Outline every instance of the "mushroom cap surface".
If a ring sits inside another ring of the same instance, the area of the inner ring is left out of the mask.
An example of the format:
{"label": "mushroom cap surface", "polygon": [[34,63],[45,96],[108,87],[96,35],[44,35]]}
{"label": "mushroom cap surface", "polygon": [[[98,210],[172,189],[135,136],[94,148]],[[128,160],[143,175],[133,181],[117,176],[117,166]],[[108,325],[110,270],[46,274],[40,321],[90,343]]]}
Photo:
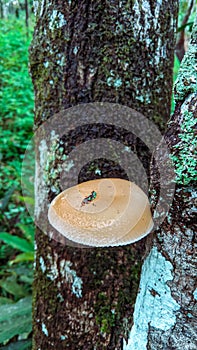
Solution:
{"label": "mushroom cap surface", "polygon": [[50,224],[64,236],[70,240],[81,244],[96,247],[103,247],[125,245],[137,241],[147,235],[153,229],[153,223],[148,198],[144,192],[134,183],[129,181],[117,178],[102,178],[85,182],[69,188],[62,192],[51,202],[48,213],[48,217]]}

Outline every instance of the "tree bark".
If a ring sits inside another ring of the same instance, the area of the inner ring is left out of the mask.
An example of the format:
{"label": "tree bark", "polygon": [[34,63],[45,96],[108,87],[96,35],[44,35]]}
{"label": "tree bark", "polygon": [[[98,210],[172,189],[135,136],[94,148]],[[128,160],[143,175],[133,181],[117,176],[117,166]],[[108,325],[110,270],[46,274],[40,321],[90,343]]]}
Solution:
{"label": "tree bark", "polygon": [[[74,1],[60,2],[54,1],[49,2],[41,0],[36,10],[37,18],[33,41],[30,50],[31,73],[35,91],[35,129],[56,113],[63,109],[79,104],[97,101],[118,103],[135,109],[147,116],[163,129],[170,112],[170,106],[172,82],[172,73],[178,1],[112,1]],[[127,340],[132,323],[133,308],[139,279],[141,257],[144,251],[144,241],[124,247],[105,249],[82,249],[64,246],[54,240],[50,239],[38,229],[36,237],[37,248],[34,290],[34,342],[33,349],[68,349],[72,350],[81,349],[108,349],[119,350],[123,348],[123,339]],[[59,163],[56,151],[53,152],[55,160],[48,172],[49,185],[44,184],[42,178],[37,177],[37,188],[42,189],[38,194],[43,202],[56,196],[51,189],[55,182],[50,176]],[[41,142],[37,147],[37,158],[40,168],[46,167],[44,152]],[[79,141],[79,135],[75,135],[75,146]]]}
{"label": "tree bark", "polygon": [[[195,236],[196,226],[196,213],[197,195],[196,191],[197,175],[196,169],[197,147],[196,133],[197,123],[197,73],[196,69],[197,61],[197,21],[195,22],[189,49],[182,62],[175,88],[176,105],[174,114],[169,122],[165,137],[171,152],[171,158],[174,163],[176,178],[176,185],[171,210],[160,228],[155,233],[152,241],[151,248],[143,264],[140,285],[134,312],[134,324],[131,330],[128,342],[124,342],[124,350],[143,350],[147,349],[156,350],[160,349],[181,350],[195,350],[197,345],[196,323],[197,311],[196,302],[197,298],[196,279],[196,240]],[[160,161],[166,163],[162,156]]]}

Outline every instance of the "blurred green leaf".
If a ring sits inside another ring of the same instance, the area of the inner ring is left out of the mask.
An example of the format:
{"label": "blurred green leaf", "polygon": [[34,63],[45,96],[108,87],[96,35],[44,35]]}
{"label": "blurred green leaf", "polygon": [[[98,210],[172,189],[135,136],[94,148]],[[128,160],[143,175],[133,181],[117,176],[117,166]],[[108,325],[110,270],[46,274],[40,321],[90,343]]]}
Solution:
{"label": "blurred green leaf", "polygon": [[32,251],[33,253],[34,249],[33,244],[30,243],[26,240],[17,236],[14,236],[8,233],[4,232],[0,232],[0,240],[4,241],[3,242],[8,244],[14,248],[18,249],[19,250],[24,252],[28,252]]}
{"label": "blurred green leaf", "polygon": [[8,304],[0,306],[0,343],[4,343],[4,344],[15,336],[21,334],[27,338],[32,330],[32,318],[31,314],[32,310],[32,297],[27,297],[22,299],[21,299],[16,303],[12,304]]}
{"label": "blurred green leaf", "polygon": [[0,297],[0,307],[2,305],[9,304],[13,303],[13,300],[5,297]]}
{"label": "blurred green leaf", "polygon": [[14,192],[16,188],[16,185],[12,185],[5,194],[0,203],[0,206],[1,210],[4,210],[7,206],[10,199],[10,198]]}
{"label": "blurred green leaf", "polygon": [[[17,276],[11,275],[13,276],[9,276],[6,278],[4,278],[0,280],[0,287],[3,289],[7,292],[11,294],[17,299],[18,299],[27,295],[27,291],[26,290],[27,288],[23,285],[18,283],[17,280]],[[1,319],[1,315],[0,317]]]}
{"label": "blurred green leaf", "polygon": [[33,206],[35,204],[35,200],[31,197],[23,196],[16,196],[16,198],[20,200],[22,202],[24,202]]}
{"label": "blurred green leaf", "polygon": [[31,242],[33,245],[34,239],[34,228],[33,226],[29,226],[19,223],[21,224],[17,224],[17,228],[18,226],[23,233],[27,240]]}
{"label": "blurred green leaf", "polygon": [[32,261],[33,263],[34,259],[34,252],[26,252],[28,253],[24,253],[17,255],[17,256],[14,260],[10,261],[10,263],[11,265],[15,263],[26,261]]}
{"label": "blurred green leaf", "polygon": [[3,244],[1,245],[0,246],[0,259],[6,259],[13,253],[14,249],[10,246]]}
{"label": "blurred green leaf", "polygon": [[30,340],[20,340],[22,341],[18,341],[10,344],[6,346],[0,347],[0,350],[32,350],[32,341]]}
{"label": "blurred green leaf", "polygon": [[192,31],[193,23],[195,22],[191,21],[193,22],[189,22],[179,27],[178,26],[177,32],[181,32],[183,30],[187,27],[188,27],[190,32]]}

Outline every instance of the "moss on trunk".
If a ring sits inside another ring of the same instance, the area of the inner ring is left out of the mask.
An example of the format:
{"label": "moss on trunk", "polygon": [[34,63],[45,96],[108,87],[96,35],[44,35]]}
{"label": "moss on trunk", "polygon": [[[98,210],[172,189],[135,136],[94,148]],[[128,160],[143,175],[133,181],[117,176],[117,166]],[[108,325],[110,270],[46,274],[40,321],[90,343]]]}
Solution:
{"label": "moss on trunk", "polygon": [[[53,0],[49,3],[41,0],[37,9],[37,18],[33,41],[30,50],[31,73],[35,91],[35,128],[60,110],[82,103],[98,101],[119,103],[136,109],[155,122],[162,130],[170,112],[174,39],[177,13],[178,1],[103,1],[71,1],[61,2]],[[141,260],[144,250],[144,241],[123,248],[97,249],[82,249],[65,246],[49,238],[38,230],[36,239],[37,243],[36,270],[34,288],[34,349],[65,349],[74,350],[78,349],[117,350],[122,349],[123,339],[127,339],[132,323],[132,316],[139,277]],[[58,158],[51,166],[51,170],[57,166]],[[37,178],[40,189],[42,185]],[[50,190],[45,196],[50,195]]]}

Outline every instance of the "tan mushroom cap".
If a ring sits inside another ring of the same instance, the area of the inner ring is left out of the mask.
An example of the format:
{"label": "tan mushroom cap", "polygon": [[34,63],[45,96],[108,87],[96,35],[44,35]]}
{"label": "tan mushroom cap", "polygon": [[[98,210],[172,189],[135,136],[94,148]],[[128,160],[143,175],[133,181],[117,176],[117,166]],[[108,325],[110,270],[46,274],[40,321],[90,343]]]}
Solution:
{"label": "tan mushroom cap", "polygon": [[[136,241],[147,235],[153,227],[153,222],[148,199],[145,193],[134,183],[126,180],[115,178],[104,178],[102,179],[88,181],[67,189],[54,198],[49,208],[48,215],[50,224],[64,236],[73,241],[85,245],[99,247],[125,245]],[[96,197],[92,194],[96,192]]]}

